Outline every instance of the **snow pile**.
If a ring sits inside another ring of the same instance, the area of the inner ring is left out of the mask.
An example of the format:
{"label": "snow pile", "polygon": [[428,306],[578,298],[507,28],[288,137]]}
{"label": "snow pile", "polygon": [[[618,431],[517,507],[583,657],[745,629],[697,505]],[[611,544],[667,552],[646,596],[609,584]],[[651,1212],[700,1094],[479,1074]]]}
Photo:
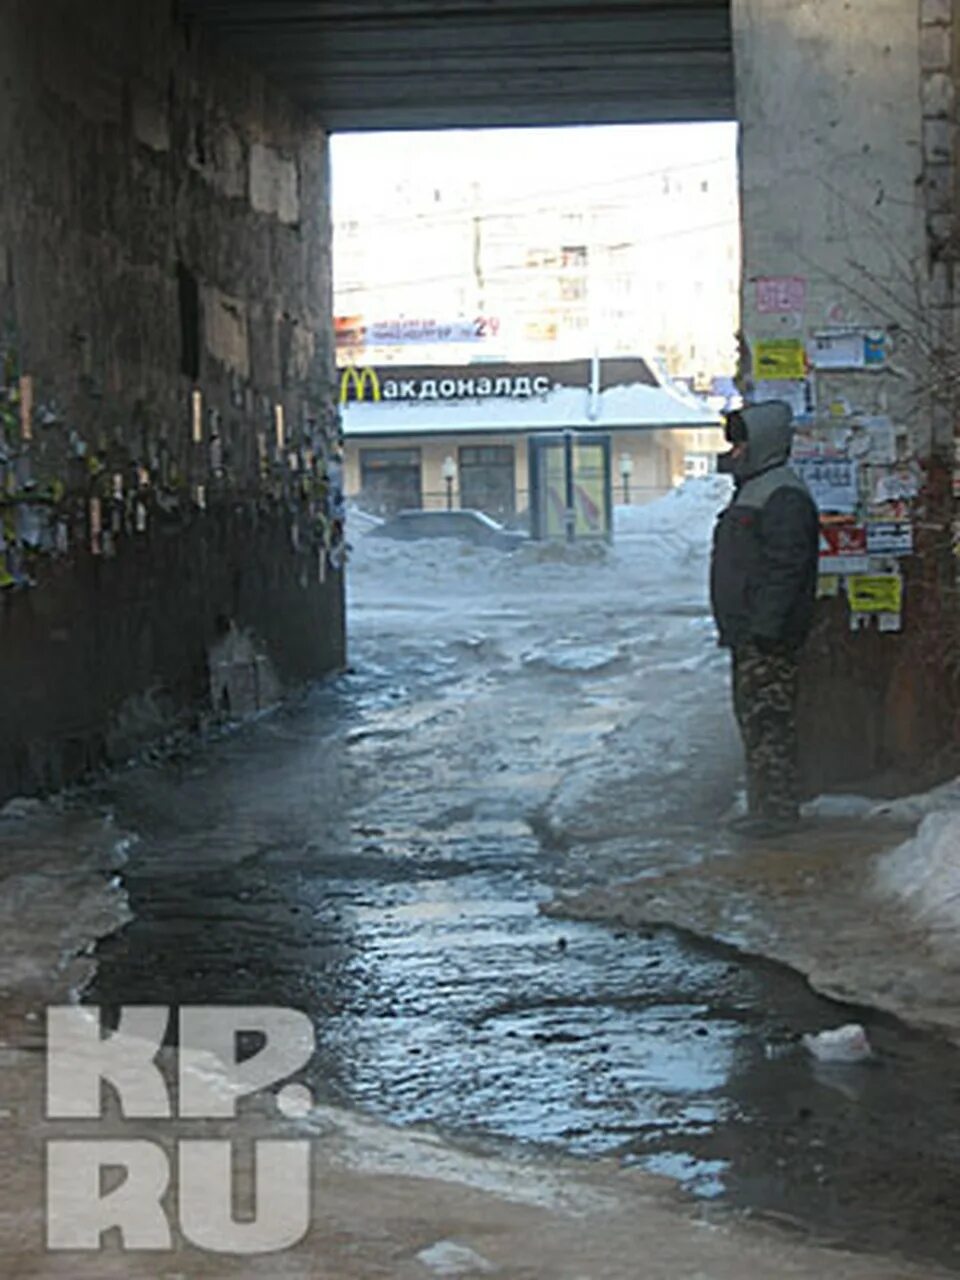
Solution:
{"label": "snow pile", "polygon": [[732,482],[725,475],[689,479],[664,497],[645,505],[615,508],[614,536],[624,556],[634,558],[638,543],[642,544],[644,555],[652,565],[668,571],[700,563],[710,552],[713,529],[720,510],[728,504],[732,495]]}
{"label": "snow pile", "polygon": [[502,551],[478,546],[460,538],[439,536],[402,539],[374,536],[352,529],[349,538],[352,549],[348,562],[349,570],[379,573],[399,585],[403,579],[432,580],[466,578],[473,581],[475,590],[478,579],[493,576],[497,569],[502,574],[510,556]]}
{"label": "snow pile", "polygon": [[883,802],[875,806],[871,816],[888,818],[898,822],[919,823],[929,815],[947,810],[960,811],[960,777],[937,787],[926,793]]}
{"label": "snow pile", "polygon": [[626,602],[643,599],[648,608],[682,601],[687,608],[707,610],[708,557],[716,514],[729,500],[731,488],[724,476],[691,479],[668,495],[644,506],[618,509],[614,545],[583,540],[571,548],[561,543],[530,543],[513,553],[473,545],[459,539],[437,537],[395,542],[351,527],[347,583],[351,608],[364,607],[378,614],[382,625],[384,607],[429,612],[437,629],[506,604],[556,611],[574,593],[582,608],[621,609]]}
{"label": "snow pile", "polygon": [[940,940],[960,947],[960,810],[946,809],[926,815],[915,837],[878,860],[874,873],[874,890],[882,898],[906,912],[914,924],[930,935],[944,935]]}
{"label": "snow pile", "polygon": [[946,810],[960,811],[960,777],[924,793],[880,801],[874,798],[851,793],[839,793],[823,795],[803,806],[806,817],[830,820],[856,820],[900,826],[918,826],[926,816]]}
{"label": "snow pile", "polygon": [[603,430],[621,427],[629,428],[688,427],[705,428],[719,425],[719,419],[707,406],[671,387],[636,383],[608,388],[599,394],[596,417],[590,417],[591,392],[585,387],[558,387],[547,396],[523,398],[507,397],[487,397],[480,399],[454,399],[351,401],[341,407],[345,437],[405,435],[414,432],[421,434],[456,435],[495,428],[507,431],[523,431],[573,428]]}
{"label": "snow pile", "polygon": [[834,1063],[854,1063],[864,1061],[872,1057],[872,1050],[865,1030],[861,1024],[849,1023],[837,1028],[825,1030],[816,1034],[806,1034],[801,1037],[803,1044],[812,1055],[820,1061]]}
{"label": "snow pile", "polygon": [[722,474],[688,479],[664,496],[650,503],[638,506],[620,506],[615,509],[615,533],[629,536],[654,533],[675,533],[701,541],[711,532],[718,512],[729,503],[733,490],[730,478]]}
{"label": "snow pile", "polygon": [[347,520],[350,533],[354,535],[362,535],[368,533],[383,524],[383,519],[366,511],[351,501],[347,507]]}

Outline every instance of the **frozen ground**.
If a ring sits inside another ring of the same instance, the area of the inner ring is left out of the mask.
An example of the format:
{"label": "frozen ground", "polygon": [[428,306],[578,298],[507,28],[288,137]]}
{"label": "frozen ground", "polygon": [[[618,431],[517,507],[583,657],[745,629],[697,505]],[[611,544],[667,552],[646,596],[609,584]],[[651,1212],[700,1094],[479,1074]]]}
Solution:
{"label": "frozen ground", "polygon": [[[659,502],[616,510],[616,544],[595,554],[535,547],[509,558],[436,542],[402,546],[362,538],[354,567],[353,615],[358,643],[401,646],[457,634],[493,672],[517,661],[538,677],[539,696],[563,707],[564,726],[547,730],[562,755],[537,807],[537,830],[543,843],[568,850],[576,886],[551,906],[552,913],[623,923],[668,922],[790,964],[827,994],[868,1003],[960,1039],[960,782],[923,796],[882,804],[853,796],[825,797],[808,807],[808,832],[767,849],[741,848],[724,837],[721,822],[739,792],[740,752],[729,708],[727,658],[714,647],[706,597],[708,547],[714,516],[730,495],[725,477],[690,482]],[[586,750],[569,749],[572,726],[586,719]],[[522,715],[520,697],[508,714]]]}
{"label": "frozen ground", "polygon": [[[618,510],[616,546],[531,546],[511,556],[438,540],[401,544],[374,538],[359,539],[351,570],[351,617],[354,655],[415,652],[445,654],[452,643],[486,670],[488,682],[506,675],[507,691],[491,701],[491,713],[503,720],[503,733],[524,736],[524,717],[531,702],[538,708],[526,731],[537,733],[538,757],[551,760],[555,772],[537,800],[541,826],[547,838],[566,844],[582,839],[664,835],[669,828],[713,821],[732,803],[739,768],[726,690],[726,659],[714,644],[706,600],[706,560],[711,523],[730,492],[727,480],[717,478],[689,485],[657,503]],[[509,776],[495,779],[498,795],[510,786]],[[543,718],[552,704],[559,711],[554,724]]]}
{"label": "frozen ground", "polygon": [[[251,1274],[356,1277],[496,1274],[511,1280],[635,1280],[639,1248],[648,1277],[915,1277],[957,1262],[958,1124],[954,1050],[862,1011],[882,1063],[840,1077],[811,1067],[798,1035],[846,1020],[851,1012],[814,997],[796,975],[646,928],[647,921],[677,922],[789,963],[850,999],[873,995],[885,1007],[944,962],[908,942],[937,926],[911,872],[918,853],[895,853],[923,805],[871,817],[853,800],[795,846],[743,851],[720,826],[741,785],[724,656],[716,650],[705,601],[710,526],[727,488],[717,480],[693,484],[660,503],[620,512],[614,548],[530,548],[511,556],[440,541],[401,544],[355,535],[349,600],[353,671],[294,708],[158,768],[130,770],[61,808],[12,816],[0,825],[14,892],[4,896],[8,937],[1,1077],[11,1117],[5,1130],[7,1182],[0,1247],[17,1275],[248,1275],[247,1269],[179,1255],[169,1266],[38,1261],[38,1010],[91,973],[90,940],[107,933],[86,998],[103,1003],[279,1002],[309,1010],[321,1035],[314,1085],[325,1215],[305,1248]],[[806,1240],[744,1226],[743,1212],[789,1222]],[[935,827],[928,828],[919,865],[950,861]],[[702,1200],[683,1206],[649,1170],[677,1177]],[[890,1263],[820,1247],[824,1243],[927,1260]],[[888,989],[870,992],[871,970],[881,963]],[[434,1133],[397,1132],[389,1123],[433,1125]]]}

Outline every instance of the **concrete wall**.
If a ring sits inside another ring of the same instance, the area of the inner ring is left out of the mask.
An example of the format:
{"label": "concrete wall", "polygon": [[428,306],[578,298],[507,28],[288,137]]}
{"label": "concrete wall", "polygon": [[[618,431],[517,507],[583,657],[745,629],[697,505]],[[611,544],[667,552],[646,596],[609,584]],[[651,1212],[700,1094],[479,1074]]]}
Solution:
{"label": "concrete wall", "polygon": [[[325,458],[335,456],[327,155],[325,134],[257,75],[217,55],[197,34],[174,22],[166,0],[111,0],[81,5],[65,0],[6,0],[0,13],[0,395],[6,441],[0,472],[6,545],[0,551],[3,678],[0,682],[0,795],[60,783],[215,704],[236,713],[343,661],[342,584],[322,554],[329,486]],[[229,667],[239,664],[256,679],[232,678]]]}
{"label": "concrete wall", "polygon": [[[910,785],[951,739],[956,725],[946,663],[957,632],[942,609],[944,581],[951,580],[949,470],[955,409],[935,388],[941,357],[943,320],[952,316],[952,280],[936,251],[934,231],[946,240],[952,232],[955,113],[949,0],[744,0],[733,0],[738,112],[741,124],[744,277],[743,288],[744,372],[749,387],[757,340],[797,336],[806,341],[815,330],[846,323],[884,329],[890,355],[886,371],[814,374],[821,426],[833,411],[890,416],[899,432],[900,461],[921,471],[922,494],[913,511],[920,554],[904,566],[907,584],[903,634],[881,634],[874,628],[853,634],[844,598],[825,602],[806,660],[803,721],[807,776],[812,789],[887,772],[892,785]],[[785,316],[760,313],[755,280],[761,276],[797,276],[806,279],[806,310]]]}

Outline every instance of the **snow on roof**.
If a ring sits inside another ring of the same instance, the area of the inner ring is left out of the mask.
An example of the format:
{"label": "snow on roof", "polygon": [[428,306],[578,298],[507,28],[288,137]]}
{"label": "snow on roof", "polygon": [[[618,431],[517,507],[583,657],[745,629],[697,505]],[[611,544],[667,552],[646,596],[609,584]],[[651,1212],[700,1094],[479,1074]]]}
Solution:
{"label": "snow on roof", "polygon": [[613,429],[650,429],[666,427],[703,428],[720,425],[717,415],[693,396],[672,387],[632,384],[612,386],[599,393],[597,418],[589,418],[591,395],[587,388],[558,386],[546,395],[526,398],[498,397],[459,400],[351,401],[341,407],[345,437],[467,434],[471,432],[537,432],[568,428],[604,430]]}

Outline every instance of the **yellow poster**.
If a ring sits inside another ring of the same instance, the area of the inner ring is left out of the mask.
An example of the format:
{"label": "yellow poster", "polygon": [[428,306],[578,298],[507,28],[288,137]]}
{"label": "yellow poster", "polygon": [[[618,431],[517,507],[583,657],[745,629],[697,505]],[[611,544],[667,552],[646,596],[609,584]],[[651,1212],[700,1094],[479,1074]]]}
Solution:
{"label": "yellow poster", "polygon": [[804,345],[801,339],[765,339],[756,341],[754,355],[754,377],[756,381],[787,380],[802,380],[806,374],[806,362]]}
{"label": "yellow poster", "polygon": [[847,579],[847,593],[852,613],[875,614],[898,614],[902,612],[903,594],[903,579],[898,575],[854,576]]}

